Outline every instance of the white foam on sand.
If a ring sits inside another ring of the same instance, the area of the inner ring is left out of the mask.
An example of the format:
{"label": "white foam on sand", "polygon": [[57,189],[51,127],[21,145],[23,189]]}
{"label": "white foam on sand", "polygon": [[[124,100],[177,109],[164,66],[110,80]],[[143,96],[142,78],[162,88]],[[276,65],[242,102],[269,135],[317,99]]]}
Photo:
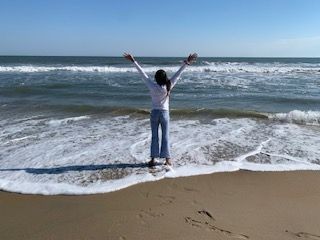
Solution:
{"label": "white foam on sand", "polygon": [[282,171],[305,170],[320,170],[320,166],[309,165],[300,164],[294,165],[280,164],[276,166],[261,164],[244,163],[240,166],[239,164],[232,162],[223,162],[217,164],[214,166],[194,165],[178,167],[168,171],[163,171],[157,176],[151,174],[137,175],[132,175],[116,180],[110,180],[106,182],[97,182],[93,183],[88,186],[84,186],[65,183],[46,183],[19,181],[13,181],[2,179],[0,179],[0,189],[6,191],[27,194],[56,195],[82,195],[104,193],[116,191],[139,183],[157,181],[166,178],[173,178],[208,174],[220,172],[231,172],[240,170],[261,171]]}
{"label": "white foam on sand", "polygon": [[7,143],[0,145],[0,189],[13,192],[50,195],[59,194],[89,194],[115,191],[138,183],[158,180],[169,177],[176,177],[242,170],[262,171],[320,170],[320,141],[319,137],[320,129],[315,126],[300,125],[263,120],[222,118],[210,121],[188,120],[176,120],[171,122],[171,147],[174,164],[173,170],[168,171],[164,166],[157,166],[155,170],[150,170],[145,164],[149,158],[150,128],[148,119],[139,119],[128,117],[105,117],[75,116],[70,118],[56,119],[49,124],[53,120],[33,119],[21,121],[14,121],[6,123],[6,133],[0,135],[0,140]]}

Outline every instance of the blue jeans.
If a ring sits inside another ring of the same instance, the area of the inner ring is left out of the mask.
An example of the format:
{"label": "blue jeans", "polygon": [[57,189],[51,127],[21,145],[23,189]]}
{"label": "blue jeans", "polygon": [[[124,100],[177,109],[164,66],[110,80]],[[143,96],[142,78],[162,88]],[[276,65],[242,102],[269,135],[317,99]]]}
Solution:
{"label": "blue jeans", "polygon": [[[151,112],[150,118],[152,135],[151,146],[151,158],[158,158],[156,157],[165,158],[170,158],[169,139],[169,121],[170,119],[168,110],[163,110],[153,109]],[[159,125],[161,125],[162,134],[161,143],[161,149],[159,153],[159,149],[159,132],[158,134]]]}

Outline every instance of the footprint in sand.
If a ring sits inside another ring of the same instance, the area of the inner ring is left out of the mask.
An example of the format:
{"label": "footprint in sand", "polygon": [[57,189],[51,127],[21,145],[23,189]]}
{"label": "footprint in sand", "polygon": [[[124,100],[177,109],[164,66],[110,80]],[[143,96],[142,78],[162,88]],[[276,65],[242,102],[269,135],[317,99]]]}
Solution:
{"label": "footprint in sand", "polygon": [[193,200],[192,199],[191,204],[199,207],[200,206],[202,205],[198,202],[199,201]]}
{"label": "footprint in sand", "polygon": [[227,230],[220,228],[213,224],[213,223],[215,220],[215,219],[212,214],[208,211],[203,209],[203,210],[196,211],[198,215],[201,216],[202,220],[192,219],[194,218],[189,217],[185,217],[185,222],[193,227],[202,228],[204,228],[221,233],[228,236],[229,237],[240,239],[249,239],[248,235],[234,233],[228,230]]}
{"label": "footprint in sand", "polygon": [[150,218],[155,218],[164,216],[164,214],[163,213],[159,213],[155,212],[150,208],[147,210],[140,210],[140,212],[141,213],[137,214],[137,218],[140,219],[140,220],[142,224],[146,224],[146,219],[152,217]]}
{"label": "footprint in sand", "polygon": [[318,235],[313,234],[305,232],[296,232],[298,233],[287,231],[289,230],[285,230],[285,232],[292,234],[297,237],[302,238],[314,240],[320,240],[320,236]]}
{"label": "footprint in sand", "polygon": [[200,210],[199,209],[198,214],[208,217],[210,220],[215,221],[215,220],[211,214],[212,213],[207,212],[209,211],[204,210]]}
{"label": "footprint in sand", "polygon": [[185,222],[189,224],[194,227],[198,227],[201,228],[203,224],[201,221],[195,220],[190,217],[185,217]]}
{"label": "footprint in sand", "polygon": [[211,230],[212,229],[214,231],[220,232],[228,236],[233,238],[244,239],[248,239],[250,238],[246,235],[242,234],[237,234],[227,230],[219,228],[213,225],[207,224]]}
{"label": "footprint in sand", "polygon": [[188,192],[199,192],[199,190],[193,188],[185,187],[183,189]]}
{"label": "footprint in sand", "polygon": [[174,203],[172,202],[176,199],[175,198],[174,196],[157,195],[157,197],[161,199],[163,201],[159,204],[161,205],[164,205]]}

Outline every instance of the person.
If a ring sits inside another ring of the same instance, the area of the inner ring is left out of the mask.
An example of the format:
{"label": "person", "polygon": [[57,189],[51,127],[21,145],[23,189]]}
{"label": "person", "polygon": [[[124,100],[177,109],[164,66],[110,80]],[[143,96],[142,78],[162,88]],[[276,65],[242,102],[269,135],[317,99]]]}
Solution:
{"label": "person", "polygon": [[[136,68],[141,75],[150,92],[151,96],[152,104],[152,108],[150,116],[151,129],[152,133],[151,144],[151,153],[150,155],[151,159],[148,163],[149,167],[152,167],[156,165],[155,158],[165,158],[165,165],[171,166],[169,140],[169,100],[170,94],[173,88],[177,82],[186,66],[191,64],[197,59],[197,54],[195,53],[189,55],[180,68],[171,78],[168,78],[167,73],[161,69],[155,72],[155,81],[149,78],[149,77],[144,71],[132,55],[124,52],[123,56],[134,64]],[[159,149],[159,138],[158,133],[159,125],[161,125],[162,134],[160,152]]]}

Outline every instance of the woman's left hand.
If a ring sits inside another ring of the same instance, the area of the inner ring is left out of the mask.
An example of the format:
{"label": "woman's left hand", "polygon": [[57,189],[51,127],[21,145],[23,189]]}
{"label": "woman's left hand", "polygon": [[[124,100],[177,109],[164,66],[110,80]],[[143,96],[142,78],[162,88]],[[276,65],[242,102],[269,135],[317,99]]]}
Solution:
{"label": "woman's left hand", "polygon": [[125,53],[124,52],[123,57],[124,57],[128,60],[133,62],[136,60],[134,58],[131,54]]}
{"label": "woman's left hand", "polygon": [[197,53],[192,53],[194,54],[190,54],[186,60],[184,62],[189,65],[196,61],[197,57],[198,57]]}

